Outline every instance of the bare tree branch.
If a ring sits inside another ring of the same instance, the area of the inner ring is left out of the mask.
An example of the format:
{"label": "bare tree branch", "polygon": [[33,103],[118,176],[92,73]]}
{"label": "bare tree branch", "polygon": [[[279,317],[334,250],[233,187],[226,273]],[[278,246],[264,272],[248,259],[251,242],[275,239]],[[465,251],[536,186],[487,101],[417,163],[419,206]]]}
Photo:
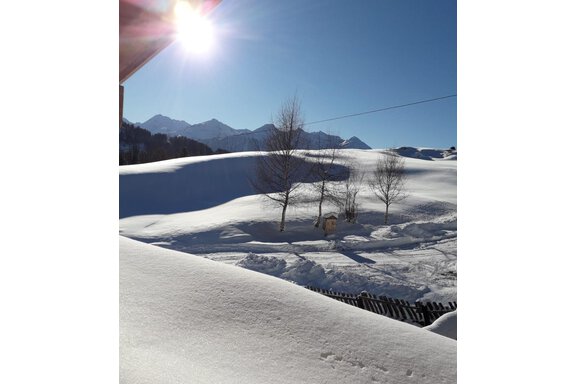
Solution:
{"label": "bare tree branch", "polygon": [[361,171],[358,165],[349,160],[345,164],[345,166],[349,171],[348,177],[340,183],[338,183],[336,188],[327,197],[338,206],[343,214],[346,221],[354,224],[357,220],[359,212],[359,207],[356,200],[364,178],[364,172]]}
{"label": "bare tree branch", "polygon": [[405,169],[405,162],[403,158],[395,154],[390,154],[386,153],[381,155],[378,161],[376,169],[373,173],[373,178],[370,183],[370,185],[378,199],[384,203],[386,207],[384,224],[388,223],[389,206],[406,198],[405,185],[406,176]]}

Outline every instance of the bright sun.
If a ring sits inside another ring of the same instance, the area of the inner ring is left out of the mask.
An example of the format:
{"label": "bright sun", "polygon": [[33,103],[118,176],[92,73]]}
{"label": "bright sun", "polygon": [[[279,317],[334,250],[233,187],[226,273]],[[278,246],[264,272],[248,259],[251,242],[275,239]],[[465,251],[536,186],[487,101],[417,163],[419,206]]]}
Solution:
{"label": "bright sun", "polygon": [[177,39],[184,45],[186,49],[194,53],[201,54],[205,54],[211,50],[214,42],[214,33],[212,24],[207,18],[203,16],[195,9],[191,5],[187,0],[179,0],[174,7],[174,15],[177,28]]}

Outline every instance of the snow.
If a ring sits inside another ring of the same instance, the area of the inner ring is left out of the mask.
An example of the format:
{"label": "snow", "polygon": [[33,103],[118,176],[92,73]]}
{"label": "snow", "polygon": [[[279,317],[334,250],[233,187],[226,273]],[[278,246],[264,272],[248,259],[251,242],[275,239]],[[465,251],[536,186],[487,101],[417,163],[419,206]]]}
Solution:
{"label": "snow", "polygon": [[457,340],[457,310],[444,314],[430,325],[423,328],[435,333]]}
{"label": "snow", "polygon": [[[443,302],[456,301],[457,226],[456,207],[456,161],[434,161],[406,158],[409,198],[400,204],[391,206],[390,225],[383,225],[383,204],[374,198],[366,176],[359,197],[361,211],[357,223],[351,224],[338,219],[336,233],[328,236],[313,227],[318,208],[311,203],[289,208],[287,214],[287,231],[278,233],[279,208],[269,205],[252,190],[249,179],[253,174],[258,151],[237,153],[169,160],[161,162],[120,167],[120,234],[137,240],[270,274],[301,284],[357,294],[363,290],[373,293],[413,301],[420,299]],[[342,152],[344,158],[353,158],[359,169],[368,170],[373,169],[381,151],[347,149]],[[323,212],[332,212],[336,207],[326,204]],[[311,196],[313,189],[307,185],[304,195]],[[307,270],[315,272],[307,277],[303,272]]]}
{"label": "snow", "polygon": [[[120,167],[120,382],[125,383],[354,383],[456,383],[456,341],[443,335],[350,306],[303,288],[307,285],[357,294],[362,291],[408,300],[456,301],[457,225],[456,196],[456,161],[406,158],[409,198],[390,208],[390,224],[383,225],[384,206],[373,198],[366,176],[359,195],[360,211],[357,224],[338,220],[336,233],[327,236],[313,225],[318,211],[313,202],[313,186],[305,185],[302,194],[309,200],[288,208],[286,232],[278,232],[279,209],[253,193],[250,181],[259,152],[244,152],[173,160]],[[339,161],[354,160],[356,169],[373,170],[381,150],[345,149]],[[332,212],[338,208],[325,204],[323,212]]]}
{"label": "snow", "polygon": [[335,301],[278,278],[132,240],[120,236],[120,383],[365,383],[456,383],[456,342],[440,335]]}

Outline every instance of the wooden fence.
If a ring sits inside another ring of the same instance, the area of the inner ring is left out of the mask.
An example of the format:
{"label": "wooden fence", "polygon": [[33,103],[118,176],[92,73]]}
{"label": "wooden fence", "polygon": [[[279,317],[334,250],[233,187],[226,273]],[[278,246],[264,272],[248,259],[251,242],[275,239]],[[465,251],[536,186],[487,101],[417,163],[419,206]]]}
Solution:
{"label": "wooden fence", "polygon": [[358,295],[343,293],[308,286],[305,288],[353,306],[392,318],[398,320],[414,324],[420,326],[425,326],[429,325],[444,314],[453,311],[457,308],[456,302],[450,302],[446,305],[434,302],[418,302],[411,304],[403,300],[380,296],[373,295],[364,291]]}

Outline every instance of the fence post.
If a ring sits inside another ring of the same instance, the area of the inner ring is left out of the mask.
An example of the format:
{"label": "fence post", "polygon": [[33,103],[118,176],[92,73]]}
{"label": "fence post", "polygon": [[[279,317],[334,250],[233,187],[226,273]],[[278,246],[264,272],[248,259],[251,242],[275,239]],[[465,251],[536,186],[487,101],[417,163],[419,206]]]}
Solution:
{"label": "fence post", "polygon": [[427,326],[431,324],[430,315],[430,314],[426,305],[421,302],[418,301],[414,304],[416,304],[417,308],[419,311],[423,315],[424,325],[422,326]]}
{"label": "fence post", "polygon": [[431,318],[427,305],[422,305],[423,314],[424,318],[425,326],[431,325]]}
{"label": "fence post", "polygon": [[357,296],[358,307],[362,309],[363,309],[367,310],[368,308],[365,301],[367,298],[367,293],[366,291],[362,291],[359,296]]}

